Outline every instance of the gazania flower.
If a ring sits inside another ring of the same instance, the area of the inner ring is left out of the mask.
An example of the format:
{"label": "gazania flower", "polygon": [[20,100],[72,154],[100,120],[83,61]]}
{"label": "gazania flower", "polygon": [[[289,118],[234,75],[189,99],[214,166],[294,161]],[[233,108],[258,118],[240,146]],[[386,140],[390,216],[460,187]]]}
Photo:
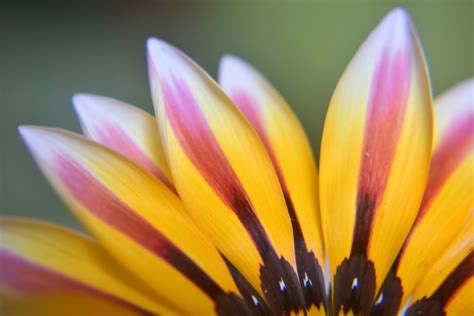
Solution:
{"label": "gazania flower", "polygon": [[261,74],[237,57],[226,56],[221,61],[218,84],[184,54],[160,40],[148,40],[149,74],[157,121],[139,109],[112,99],[91,95],[77,95],[72,99],[86,137],[58,129],[27,126],[19,127],[20,134],[51,184],[94,239],[64,228],[34,220],[6,218],[1,221],[0,283],[5,315],[62,315],[211,314],[228,315],[335,314],[392,315],[403,311],[408,315],[473,314],[473,168],[474,80],[462,83],[436,100],[433,112],[430,83],[423,53],[408,14],[400,8],[390,13],[365,41],[342,76],[331,99],[323,132],[319,177],[310,147],[302,128],[286,103]]}

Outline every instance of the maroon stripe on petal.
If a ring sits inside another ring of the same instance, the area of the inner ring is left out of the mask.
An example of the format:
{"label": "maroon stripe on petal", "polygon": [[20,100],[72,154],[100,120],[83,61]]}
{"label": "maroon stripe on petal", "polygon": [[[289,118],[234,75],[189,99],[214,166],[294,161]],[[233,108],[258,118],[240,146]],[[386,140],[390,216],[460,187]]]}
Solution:
{"label": "maroon stripe on petal", "polygon": [[473,151],[474,145],[474,112],[470,112],[456,117],[450,122],[450,126],[448,127],[432,157],[431,166],[427,185],[418,216],[417,223],[424,216],[433,200],[437,195],[444,184],[449,178],[466,156]]}
{"label": "maroon stripe on petal", "polygon": [[386,49],[375,69],[369,102],[363,148],[361,155],[361,165],[359,173],[358,190],[356,205],[356,221],[354,230],[352,250],[353,254],[365,254],[369,242],[372,223],[374,215],[383,195],[389,176],[393,159],[403,123],[410,84],[410,60],[407,51],[399,50],[392,55]]}
{"label": "maroon stripe on petal", "polygon": [[248,196],[209,127],[204,116],[194,98],[185,83],[173,76],[171,84],[165,81],[161,82],[164,96],[167,115],[180,144],[189,158],[216,193],[226,205],[234,211],[254,241],[261,254],[265,254],[270,250],[271,246],[265,231],[257,218],[252,205]]}
{"label": "maroon stripe on petal", "polygon": [[60,273],[39,265],[6,250],[0,250],[0,284],[4,284],[8,287],[22,294],[37,296],[52,294],[74,294],[92,296],[102,298],[106,300],[111,301],[123,306],[137,311],[145,315],[150,315],[152,314],[140,308],[121,299],[73,279]]}
{"label": "maroon stripe on petal", "polygon": [[236,90],[229,95],[233,101],[239,108],[257,132],[265,146],[269,152],[273,161],[275,162],[273,153],[270,153],[271,149],[271,145],[266,133],[262,120],[262,116],[261,111],[258,110],[260,107],[256,98],[249,93],[243,90]]}
{"label": "maroon stripe on petal", "polygon": [[462,287],[470,278],[474,277],[474,251],[470,251],[469,253],[456,267],[446,278],[443,282],[431,296],[423,298],[413,303],[407,310],[408,311],[404,314],[408,316],[425,315],[446,315],[445,309],[457,291],[459,291]]}
{"label": "maroon stripe on petal", "polygon": [[[58,174],[63,183],[68,189],[76,200],[92,214],[103,222],[119,231],[138,243],[143,247],[164,260],[174,267],[200,288],[213,300],[223,294],[223,290],[194,262],[165,236],[148,223],[144,218],[138,216],[130,207],[120,200],[111,192],[94,178],[91,174],[71,158],[63,155],[57,155],[56,160],[55,167]],[[157,212],[159,212],[159,207],[157,204]]]}
{"label": "maroon stripe on petal", "polygon": [[108,124],[97,130],[97,137],[101,143],[113,149],[119,153],[130,159],[143,168],[152,174],[176,194],[174,186],[156,165],[134,142],[122,129],[114,125]]}
{"label": "maroon stripe on petal", "polygon": [[442,303],[443,306],[447,306],[450,300],[456,292],[458,290],[459,290],[466,281],[474,276],[474,251],[471,251],[457,266],[448,276],[444,281],[433,294],[431,297],[436,300]]}

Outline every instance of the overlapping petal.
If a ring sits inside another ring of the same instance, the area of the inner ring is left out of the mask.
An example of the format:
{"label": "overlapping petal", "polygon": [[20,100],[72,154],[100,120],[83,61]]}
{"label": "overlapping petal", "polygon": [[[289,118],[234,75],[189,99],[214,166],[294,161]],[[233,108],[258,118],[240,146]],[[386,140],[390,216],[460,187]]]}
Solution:
{"label": "overlapping petal", "polygon": [[333,275],[334,301],[336,310],[369,313],[375,295],[405,239],[416,217],[428,175],[432,138],[432,110],[430,84],[422,51],[408,14],[402,9],[396,9],[386,16],[360,48],[339,81],[331,100],[325,123],[321,148],[320,191],[322,224],[331,271]]}
{"label": "overlapping petal", "polygon": [[[0,291],[2,298],[2,311],[9,315],[27,313],[24,302],[32,312],[32,301],[36,301],[43,309],[34,304],[38,315],[48,307],[55,308],[63,308],[70,313],[77,312],[78,305],[76,301],[93,301],[108,308],[136,314],[152,313],[167,314],[175,314],[172,310],[160,304],[147,295],[147,290],[134,278],[116,262],[94,241],[84,236],[61,227],[34,220],[18,219],[0,219]],[[69,306],[55,303],[61,301],[68,297]],[[43,303],[50,298],[50,304]]]}
{"label": "overlapping petal", "polygon": [[465,223],[470,213],[474,208],[474,99],[474,81],[463,82],[436,100],[435,125],[435,132],[438,136],[434,146],[428,181],[417,218],[403,247],[379,295],[383,295],[385,290],[392,292],[392,295],[401,301],[395,302],[381,302],[376,307],[386,315],[390,311],[394,314],[399,304],[403,305],[410,294],[426,272],[444,251]]}
{"label": "overlapping petal", "polygon": [[[111,254],[146,284],[154,289],[160,301],[185,314],[208,314],[225,309],[245,309],[239,293],[225,263],[210,241],[200,232],[185,213],[181,201],[163,184],[128,160],[100,145],[89,141],[79,135],[60,130],[36,127],[19,127],[22,136],[43,172],[56,190],[77,217],[98,239]],[[183,297],[187,301],[183,305]]]}
{"label": "overlapping petal", "polygon": [[308,307],[313,304],[318,307],[325,303],[326,297],[322,268],[325,262],[324,249],[320,219],[318,193],[318,179],[316,166],[310,144],[300,123],[286,102],[263,76],[244,61],[232,56],[228,55],[222,58],[219,70],[219,83],[245,116],[255,129],[266,148],[271,158],[281,184],[292,222],[295,241],[296,255],[299,277],[305,296],[306,303]]}
{"label": "overlapping petal", "polygon": [[206,231],[217,247],[265,297],[275,312],[301,309],[304,303],[297,276],[291,223],[276,174],[266,150],[254,130],[233,103],[206,73],[181,52],[165,43],[151,38],[148,43],[149,69],[152,93],[162,139],[177,190],[195,222]]}
{"label": "overlapping petal", "polygon": [[472,315],[474,312],[474,303],[472,296],[474,285],[474,236],[473,232],[474,218],[474,209],[470,214],[469,218],[447,249],[434,263],[430,268],[423,279],[418,284],[410,299],[410,303],[406,312],[406,316],[425,315],[440,315],[445,313],[448,315]]}
{"label": "overlapping petal", "polygon": [[161,143],[155,120],[153,116],[138,108],[117,100],[110,98],[96,95],[84,94],[78,94],[73,97],[73,103],[79,118],[84,134],[88,137],[118,152],[128,158],[144,169],[148,171],[173,190],[174,189],[169,168],[167,164]]}

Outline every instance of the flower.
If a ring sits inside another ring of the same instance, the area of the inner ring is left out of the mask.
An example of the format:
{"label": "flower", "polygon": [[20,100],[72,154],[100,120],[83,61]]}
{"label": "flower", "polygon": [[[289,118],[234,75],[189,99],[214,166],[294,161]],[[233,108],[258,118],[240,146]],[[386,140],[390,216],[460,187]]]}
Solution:
{"label": "flower", "polygon": [[80,222],[90,231],[94,239],[65,228],[35,220],[8,218],[0,220],[0,289],[6,314],[59,315],[213,314],[226,315],[265,314],[338,314],[342,313],[395,315],[399,310],[408,314],[473,314],[474,308],[471,295],[474,288],[473,216],[474,80],[466,81],[438,98],[433,112],[429,77],[422,50],[407,12],[397,8],[386,16],[363,44],[343,74],[330,101],[322,138],[319,176],[305,133],[288,105],[259,72],[237,57],[225,56],[220,64],[219,85],[189,58],[175,48],[155,38],[148,41],[149,74],[157,124],[152,116],[120,101],[93,95],[78,94],[72,99],[86,137],[57,129],[21,125],[19,132],[46,177]]}

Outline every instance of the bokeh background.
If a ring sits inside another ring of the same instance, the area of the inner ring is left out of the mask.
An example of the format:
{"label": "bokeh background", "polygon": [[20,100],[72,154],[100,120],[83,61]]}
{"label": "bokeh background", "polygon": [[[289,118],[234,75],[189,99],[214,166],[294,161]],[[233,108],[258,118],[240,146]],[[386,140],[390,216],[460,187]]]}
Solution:
{"label": "bokeh background", "polygon": [[248,60],[263,72],[287,99],[301,120],[311,141],[315,154],[319,156],[319,142],[328,102],[339,77],[362,41],[390,9],[401,5],[408,8],[416,24],[429,60],[435,95],[473,74],[473,0],[419,1],[257,1],[205,1],[188,3],[173,1],[9,1],[1,0],[0,8],[0,213],[41,218],[77,227],[76,223],[56,196],[36,167],[16,132],[16,126],[20,124],[33,124],[60,127],[79,132],[79,126],[70,103],[71,96],[78,92],[89,92],[114,97],[152,111],[147,76],[145,53],[145,40],[151,36],[162,38],[182,49],[215,77],[220,55],[230,52]]}

